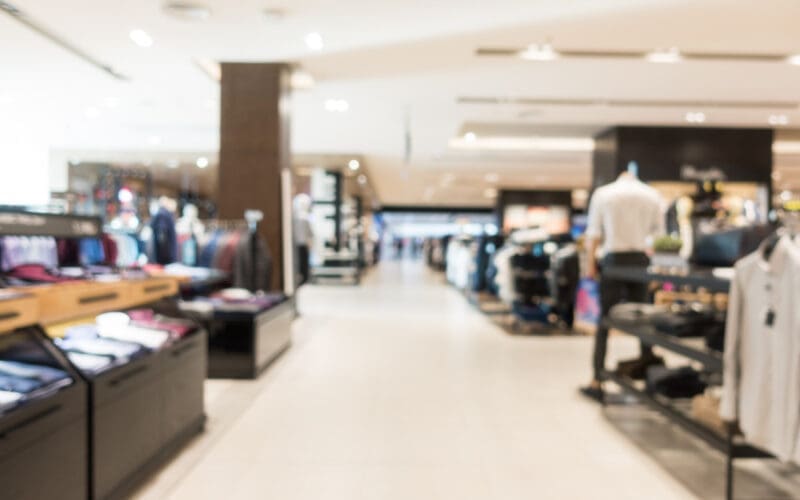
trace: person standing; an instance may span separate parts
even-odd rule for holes
[[[601,307],[601,319],[606,317],[613,306],[621,302],[646,302],[648,298],[647,284],[633,283],[602,277],[602,269],[610,266],[639,267],[646,268],[650,262],[647,252],[653,237],[664,233],[664,221],[661,196],[655,189],[643,183],[631,172],[623,172],[616,181],[599,188],[594,192],[590,201],[586,235],[588,255],[587,277],[599,280],[599,291]],[[592,364],[593,378],[589,385],[581,388],[582,393],[599,401],[602,397],[602,383],[609,330],[602,322],[597,327]],[[640,359],[644,364],[654,359],[652,348],[642,342]],[[604,257],[598,266],[597,253],[601,246]]]

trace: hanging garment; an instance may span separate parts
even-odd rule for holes
[[[241,237],[239,241],[233,264],[233,287],[244,288],[252,292],[261,291],[267,291],[271,290],[272,258],[268,246],[262,237],[254,232]]]
[[[150,225],[153,232],[153,262],[164,265],[172,263],[177,260],[177,240],[174,216],[166,209],[162,207],[152,219]]]
[[[726,421],[737,421],[748,442],[765,449],[785,461],[797,456],[798,429],[800,423],[800,316],[796,311],[800,300],[800,251],[787,236],[778,241],[767,261],[761,249],[738,261],[735,267],[735,275],[730,288],[725,344],[723,389],[719,415]]]

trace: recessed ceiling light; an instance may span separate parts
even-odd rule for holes
[[[324,46],[324,41],[320,33],[315,32],[311,32],[306,35],[304,39],[306,45],[310,50],[317,51],[322,50]]]
[[[683,58],[680,51],[676,46],[669,49],[659,49],[649,53],[646,55],[646,59],[650,62],[657,63],[679,63]]]
[[[169,2],[164,5],[163,10],[168,14],[179,19],[193,21],[200,21],[208,19],[211,14],[211,9],[205,5],[187,2]]]
[[[488,188],[484,190],[484,197],[489,198],[494,198],[498,195],[497,189],[493,188]]]
[[[792,199],[792,195],[791,191],[787,190],[785,190],[780,193],[780,197],[782,201],[787,202],[785,201],[789,201]]]
[[[169,168],[174,169],[179,167],[181,162],[177,159],[170,159],[166,161],[166,166]]]
[[[787,62],[790,64],[796,65],[800,65],[800,54],[793,54],[795,55],[791,55],[787,58]]]
[[[688,112],[685,116],[685,120],[690,123],[702,123],[706,121],[706,115],[702,112]]]
[[[266,21],[273,22],[280,21],[285,17],[286,13],[284,10],[276,8],[267,8],[262,11],[264,17]]]
[[[464,134],[464,139],[468,142],[473,142],[477,140],[477,136],[473,131],[472,133],[471,131]]]
[[[146,32],[140,29],[134,29],[130,31],[129,36],[132,41],[139,46],[145,48],[152,46],[154,42],[153,38]]]
[[[353,159],[349,161],[348,166],[350,170],[355,171],[359,169],[360,167],[360,163],[357,159]]]
[[[196,166],[199,168],[203,169],[209,166],[209,162],[208,158],[204,157],[198,157],[196,161]]]
[[[101,113],[99,109],[95,107],[91,106],[92,107],[89,107],[84,110],[84,114],[87,118],[94,119],[99,117]]]
[[[162,140],[160,136],[155,135],[148,137],[148,143],[151,145],[157,145],[161,144]]]
[[[495,183],[499,181],[499,175],[495,173],[487,173],[484,177],[485,181],[491,183]]]
[[[349,107],[349,103],[345,100],[341,99],[327,99],[325,102],[325,109],[330,112],[344,112],[348,111]]]
[[[360,185],[364,185],[367,183],[367,179],[366,175],[362,174],[358,176],[357,181]]]
[[[526,60],[537,61],[552,61],[559,58],[559,54],[553,48],[549,43],[545,44],[534,44],[519,53],[519,57]]]
[[[773,126],[784,125],[788,125],[789,119],[787,115],[770,115],[768,119],[768,123]]]

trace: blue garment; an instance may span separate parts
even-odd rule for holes
[[[177,237],[174,216],[166,209],[162,207],[152,219],[150,224],[153,232],[153,262],[164,265],[176,262],[177,258]]]
[[[42,384],[48,384],[69,378],[69,375],[64,371],[46,366],[10,361],[0,360],[0,375],[5,375],[13,377],[18,377],[40,382]]]
[[[101,264],[105,262],[105,253],[100,239],[96,238],[82,238],[79,243],[79,260],[81,265],[85,266]]]
[[[198,266],[202,267],[211,268],[213,265],[213,261],[220,238],[223,234],[223,232],[218,230],[214,232],[210,239],[200,253],[198,261]]]
[[[0,374],[0,391],[8,391],[23,394],[27,394],[42,387],[43,383],[37,380],[2,374]]]

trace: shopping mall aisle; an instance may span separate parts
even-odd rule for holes
[[[417,263],[388,262],[372,273],[360,287],[306,287],[299,296],[302,314],[296,325],[296,340],[290,351],[256,382],[213,381],[208,383],[209,430],[139,493],[141,498],[202,499],[412,500],[523,499],[671,499],[695,498],[610,424],[598,407],[578,397],[576,388],[587,379],[591,339],[578,337],[510,337],[469,306],[463,297]]]

